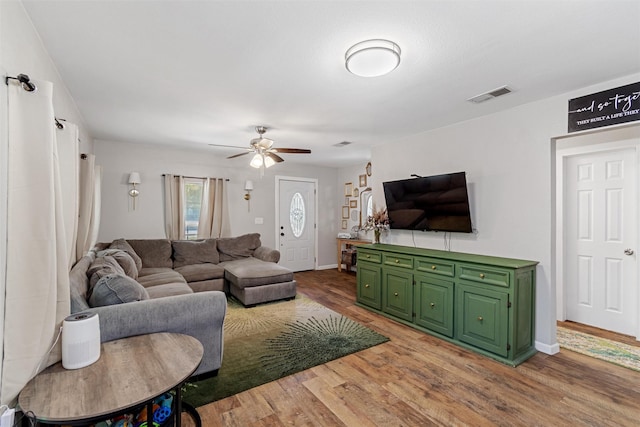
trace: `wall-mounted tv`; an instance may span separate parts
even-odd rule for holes
[[[391,229],[457,232],[472,233],[472,229],[465,172],[446,174],[385,182],[383,184],[386,203]]]

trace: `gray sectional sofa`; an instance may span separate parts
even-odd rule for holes
[[[254,233],[232,238],[210,239],[191,241],[172,241],[165,239],[117,239],[110,243],[101,243],[76,263],[71,271],[71,313],[86,311],[99,313],[102,342],[129,336],[157,332],[176,332],[194,336],[204,345],[204,357],[196,375],[219,370],[222,359],[224,317],[226,313],[226,293],[232,294],[245,305],[253,305],[274,300],[295,298],[296,284],[291,271],[277,264],[280,256],[279,251],[261,246],[260,234]]]

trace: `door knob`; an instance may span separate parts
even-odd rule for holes
[[[284,232],[283,234],[281,231],[280,236],[284,236]]]
[[[634,250],[633,250],[629,248],[628,248],[624,250],[624,254],[630,256],[634,254]]]

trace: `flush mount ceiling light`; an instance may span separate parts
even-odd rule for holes
[[[345,64],[348,71],[356,75],[364,77],[375,77],[387,74],[394,70],[399,65],[401,50],[397,44],[391,41],[382,39],[371,39],[356,44],[347,50],[345,57]]]

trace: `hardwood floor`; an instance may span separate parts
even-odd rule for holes
[[[299,292],[342,314],[362,323],[389,337],[391,341],[199,408],[204,426],[392,426],[461,425],[480,426],[491,425],[514,426],[636,426],[640,425],[640,373],[576,353],[564,350],[553,356],[539,353],[515,369],[355,306],[355,274],[325,270],[295,274]]]

